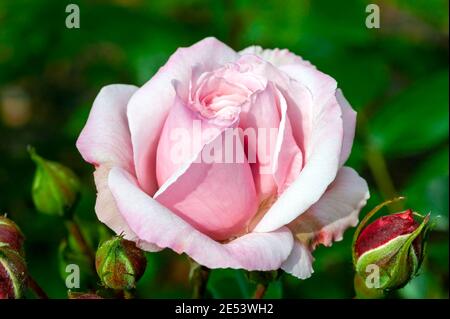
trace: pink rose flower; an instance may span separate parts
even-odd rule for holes
[[[357,225],[359,212],[369,196],[366,182],[352,169],[343,166],[350,153],[354,135],[356,114],[337,87],[336,81],[299,57],[286,50],[266,50],[252,46],[238,53],[214,38],[207,38],[189,47],[178,49],[161,69],[141,88],[128,85],[110,85],[103,88],[95,100],[88,120],[77,142],[77,147],[85,160],[95,165],[94,177],[97,188],[96,212],[99,219],[117,233],[124,233],[126,239],[133,240],[143,249],[153,251],[169,248],[180,254],[185,253],[200,264],[212,268],[239,268],[264,271],[280,268],[300,278],[308,278],[312,272],[312,251],[318,244],[331,245],[333,240],[340,240],[346,228]],[[230,146],[225,137],[230,131],[237,132]],[[227,158],[231,150],[232,160]]]

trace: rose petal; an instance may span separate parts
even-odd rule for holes
[[[297,139],[302,135],[309,136],[303,141],[304,155],[304,167],[295,181],[290,185],[269,210],[256,227],[254,231],[263,232],[271,231],[289,223],[303,213],[322,196],[328,186],[334,179],[337,173],[342,145],[343,130],[341,114],[341,109],[335,97],[336,83],[333,79],[312,68],[301,65],[288,65],[292,68],[281,68],[295,80],[301,81],[311,92],[314,107],[310,110],[302,110],[302,104],[298,104],[298,101],[294,101],[301,113],[291,113],[290,119],[291,123],[303,120],[301,112],[311,112],[310,116],[313,125],[302,125],[303,132],[297,133]]]
[[[276,184],[274,179],[272,167],[273,167],[275,148],[280,122],[280,116],[275,97],[274,86],[269,84],[264,90],[253,95],[247,109],[241,113],[239,125],[248,136],[247,141],[247,155],[252,171],[258,196],[261,200],[275,193],[276,193]]]
[[[235,141],[234,154],[242,153],[242,162],[233,159],[231,163],[224,161],[222,157],[217,161],[212,158],[205,158],[209,153],[209,146],[214,145],[214,151],[223,152],[224,148],[224,133],[211,143],[205,146],[201,154],[192,162],[183,167],[166,182],[155,195],[156,200],[174,212],[192,225],[197,229],[215,239],[227,239],[243,231],[251,217],[257,212],[257,198],[253,178],[250,167],[245,158],[240,140]]]
[[[238,52],[242,55],[250,54],[256,55],[262,58],[266,61],[276,66],[279,66],[291,64],[296,64],[298,63],[307,65],[312,66],[310,62],[305,60],[286,49],[277,49],[279,48],[271,49],[264,49],[260,46],[250,46]]]
[[[314,260],[310,250],[302,243],[296,240],[295,239],[293,248],[291,253],[285,262],[282,264],[281,269],[290,274],[300,279],[306,279],[310,277],[314,271],[313,272],[312,264]]]
[[[95,209],[98,219],[105,224],[118,235],[122,234],[125,239],[136,241],[137,238],[134,232],[130,228],[118,209],[114,198],[108,186],[108,177],[110,170],[109,164],[105,164],[99,166],[94,173],[94,177],[97,190],[97,196],[95,205]],[[140,247],[145,250],[155,252],[161,250],[158,246],[144,241],[140,241]]]
[[[335,180],[318,202],[311,206],[308,210],[289,225],[297,239],[314,249],[318,243],[329,247],[333,241],[338,241],[342,239],[344,231],[349,227],[354,226],[358,223],[358,216],[359,212],[366,202],[369,197],[368,187],[366,181],[362,178],[350,167],[344,167],[340,169]]]
[[[286,101],[279,91],[278,93],[278,100],[281,116],[280,127],[277,140],[274,157],[274,164],[273,168],[275,181],[278,186],[278,193],[281,194],[299,175],[301,171],[303,163],[303,156],[301,151],[294,138],[290,121],[288,117]]]
[[[123,168],[130,172],[134,172],[132,161],[132,153],[130,136],[127,123],[126,112],[126,107],[129,99],[138,87],[127,85],[110,85],[102,88],[95,100],[87,122],[77,141],[77,147],[84,159],[97,167],[94,173],[94,177],[97,190],[97,195],[95,209],[98,218],[117,234],[123,233],[126,239],[134,240],[135,236],[117,209],[114,199],[107,185],[107,179],[109,172],[111,166],[118,166]],[[141,243],[150,251],[156,251],[160,249],[156,246],[148,243]]]
[[[135,93],[129,103],[128,116],[134,155],[134,160],[138,181],[142,188],[149,194],[154,194],[158,187],[156,177],[156,153],[159,137],[169,110],[173,106],[175,94],[172,84],[172,80],[177,80],[181,83],[186,85],[190,79],[192,68],[201,65],[206,72],[227,62],[234,61],[239,57],[236,52],[215,38],[207,38],[187,48],[180,48],[171,56],[166,64],[143,86]]]
[[[342,113],[343,127],[344,129],[343,134],[343,138],[341,154],[340,163],[341,167],[346,162],[351,152],[352,147],[355,134],[356,120],[356,113],[346,99],[340,89],[337,89],[336,94],[336,98],[338,102],[341,107]]]
[[[156,170],[158,185],[160,188],[170,178],[185,165],[194,161],[202,150],[205,145],[210,143],[222,133],[225,127],[218,127],[206,121],[202,121],[195,115],[193,111],[184,104],[179,96],[176,96],[174,104],[165,122],[158,145],[157,151]]]
[[[78,149],[85,160],[91,164],[98,165],[108,163],[113,163],[133,172],[131,139],[127,122],[126,113],[127,104],[130,98],[136,91],[137,87],[129,85],[116,84],[103,87],[97,96],[93,104],[88,120],[79,137],[76,143]]]
[[[270,233],[251,233],[238,238],[226,244],[218,243],[195,229],[189,224],[153,199],[141,190],[132,176],[122,169],[113,167],[109,176],[109,186],[124,217],[140,239],[153,243],[163,248],[169,247],[178,253],[185,253],[200,264],[210,268],[240,268],[263,271],[278,269],[283,261],[287,258],[293,246],[292,234],[286,227]]]

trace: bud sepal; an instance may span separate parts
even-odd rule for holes
[[[105,287],[113,289],[124,290],[134,289],[138,281],[142,276],[145,271],[147,261],[144,252],[138,248],[134,242],[125,239],[120,236],[117,236],[102,243],[96,253],[96,267],[97,273]]]
[[[0,250],[0,299],[18,299],[22,297],[26,287],[27,277],[27,269],[26,264],[22,256],[16,251],[7,247],[2,247]]]
[[[22,232],[18,226],[10,219],[5,216],[0,216],[0,247],[8,247],[18,252],[22,255],[24,254],[23,245],[25,238]]]

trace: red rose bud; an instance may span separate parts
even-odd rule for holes
[[[23,253],[23,249],[24,235],[16,224],[5,216],[0,216],[0,248],[5,246],[17,251],[22,254]]]
[[[354,261],[357,274],[362,278],[359,278],[372,288],[380,290],[388,290],[401,288],[405,285],[417,274],[424,256],[424,239],[429,229],[429,216],[425,217],[421,223],[418,222],[414,219],[412,210],[385,216],[379,218],[364,228],[356,234],[356,239],[353,246],[354,252]],[[368,284],[366,280],[372,281]]]
[[[78,178],[72,170],[56,162],[46,160],[37,154],[34,149],[30,147],[29,151],[31,158],[36,164],[37,167],[32,186],[32,197],[37,210],[40,212],[52,215],[58,215],[62,216],[68,213],[70,208],[73,206],[78,196],[80,189],[80,183]]]
[[[106,241],[98,248],[96,255],[96,266],[97,272],[103,284],[107,287],[113,289],[129,290],[135,288],[137,282],[142,276],[146,267],[146,258],[142,250],[137,247],[134,242],[126,240],[119,236]]]
[[[384,216],[376,220],[363,229],[355,244],[355,250],[358,257],[370,250],[376,248],[385,244],[391,240],[403,235],[408,235],[415,231],[419,225],[419,223],[413,219],[413,212],[410,210],[407,211],[386,216]]]
[[[16,251],[6,247],[0,247],[0,299],[16,299],[21,298],[26,285],[27,275],[27,271],[25,262],[22,256]]]

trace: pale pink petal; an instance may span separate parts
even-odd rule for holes
[[[240,126],[245,130],[254,130],[256,138],[248,138],[248,157],[251,164],[257,190],[262,200],[275,193],[282,193],[287,186],[296,179],[302,168],[302,154],[293,136],[290,121],[287,114],[287,105],[285,100],[281,93],[272,83],[268,83],[267,87],[262,91],[254,95],[249,109],[241,113]],[[254,163],[255,153],[257,161]]]
[[[252,173],[243,153],[243,149],[239,139],[234,145],[234,153],[242,154],[241,161],[233,159],[229,162],[225,162],[222,156],[217,160],[207,157],[210,153],[210,147],[214,145],[214,152],[221,153],[224,149],[224,133],[205,146],[202,151],[192,163],[188,163],[177,172],[158,191],[155,196],[156,200],[174,212],[192,225],[197,229],[215,239],[223,240],[239,234],[244,231],[251,217],[257,212],[257,198]]]
[[[343,140],[341,154],[340,163],[341,167],[347,160],[351,152],[352,147],[355,134],[356,120],[356,115],[357,113],[353,110],[351,106],[344,96],[341,90],[337,89],[336,93],[336,97],[339,104],[341,106],[343,123]]]
[[[94,177],[97,190],[97,196],[95,205],[95,209],[98,219],[105,224],[118,235],[122,234],[126,240],[137,240],[136,236],[130,228],[118,209],[114,198],[108,186],[108,177],[110,170],[109,164],[102,164],[94,171]],[[140,243],[140,247],[148,251],[158,251],[161,249],[154,244],[143,241]]]
[[[303,156],[301,151],[295,140],[293,135],[290,121],[288,117],[287,108],[288,107],[285,99],[278,90],[278,97],[277,101],[279,105],[281,116],[280,126],[274,157],[274,176],[278,189],[279,194],[283,193],[286,188],[293,182],[294,182],[299,175],[301,171],[303,163]]]
[[[194,161],[205,145],[209,143],[222,133],[225,127],[218,127],[207,121],[200,120],[194,112],[183,103],[180,97],[176,96],[173,106],[166,120],[159,140],[157,149],[156,170],[158,185],[160,188],[170,178],[185,165]]]
[[[336,81],[331,77],[310,66],[299,64],[293,64],[289,65],[284,65],[279,68],[284,73],[288,75],[291,79],[285,92],[283,92],[288,103],[288,117],[290,118],[293,130],[293,134],[302,150],[308,154],[310,152],[311,136],[312,131],[321,113],[325,112],[331,105],[338,104],[335,94],[337,87]]]
[[[359,212],[366,202],[369,197],[368,187],[366,181],[362,178],[352,169],[348,167],[344,167],[340,169],[335,181],[330,185],[328,189],[319,201],[309,208],[308,211],[299,217],[289,225],[297,239],[312,249],[318,244],[322,244],[329,247],[333,241],[338,241],[342,239],[344,231],[349,227],[357,225]]]
[[[328,186],[335,178],[338,170],[341,150],[342,146],[343,130],[341,109],[335,97],[336,83],[333,79],[312,68],[299,65],[292,65],[292,68],[281,69],[291,76],[293,81],[298,81],[310,90],[312,108],[309,103],[305,105],[300,102],[309,102],[305,99],[298,101],[290,101],[296,103],[299,112],[291,112],[289,116],[291,123],[299,121],[311,121],[309,125],[307,122],[296,128],[304,131],[297,133],[297,138],[301,138],[301,134],[305,135],[303,143],[304,166],[296,180],[285,190],[256,227],[254,231],[263,232],[271,231],[289,223],[303,213],[322,196]],[[291,110],[295,106],[290,105]],[[305,106],[311,108],[305,110]],[[304,119],[302,112],[305,114]]]
[[[90,163],[96,165],[107,163],[113,163],[133,172],[132,149],[130,136],[126,114],[127,104],[130,98],[136,91],[137,87],[129,85],[122,85],[121,84],[104,86],[97,96],[93,104],[88,120],[79,137],[76,143],[78,149],[85,160]]]
[[[309,248],[302,243],[294,239],[294,245],[290,255],[289,256],[286,261],[282,264],[281,269],[290,274],[300,279],[306,279],[310,277],[314,271],[313,272],[312,264],[314,259]]]
[[[98,218],[117,234],[124,234],[124,237],[131,240],[135,239],[135,235],[131,230],[119,212],[107,184],[109,171],[112,166],[118,166],[123,168],[130,172],[134,172],[132,160],[132,150],[126,115],[126,109],[128,101],[131,96],[137,89],[137,87],[126,85],[110,85],[103,88],[98,95],[95,100],[87,122],[77,141],[77,147],[85,160],[95,165],[96,169],[94,173],[94,177],[97,190],[97,195],[95,209]],[[150,251],[156,251],[160,249],[157,246],[147,243],[142,244]]]
[[[239,56],[231,48],[214,38],[207,38],[187,48],[180,48],[171,56],[167,62],[144,86],[140,88],[129,102],[128,115],[134,154],[134,160],[138,181],[142,188],[149,194],[154,194],[158,187],[156,177],[156,151],[159,138],[169,110],[173,105],[175,93],[172,83],[175,79],[184,87],[188,86],[193,66],[200,67],[206,71],[213,69],[227,62],[236,60]]]
[[[282,263],[288,256],[292,249],[293,245],[292,233],[285,227],[270,233],[250,233],[224,244],[215,241],[195,229],[191,225],[149,196],[141,190],[132,176],[120,168],[112,168],[109,177],[109,186],[118,205],[119,209],[130,226],[140,239],[163,248],[170,248],[180,254],[184,252],[200,264],[210,268],[243,268],[249,270],[258,270],[262,271],[278,269]]]
[[[280,66],[290,64],[296,64],[298,63],[307,65],[312,66],[310,62],[305,60],[286,49],[281,49],[277,48],[273,49],[264,49],[260,46],[250,46],[238,52],[242,55],[251,54],[256,55],[262,58],[266,61],[276,66]]]
[[[274,159],[275,147],[278,134],[278,128],[280,124],[280,115],[275,98],[275,88],[269,84],[264,90],[253,95],[247,109],[241,113],[239,126],[243,129],[244,134],[246,134],[247,156],[249,162],[252,170],[258,196],[261,200],[275,193],[276,193],[276,184],[274,179],[272,167]]]

